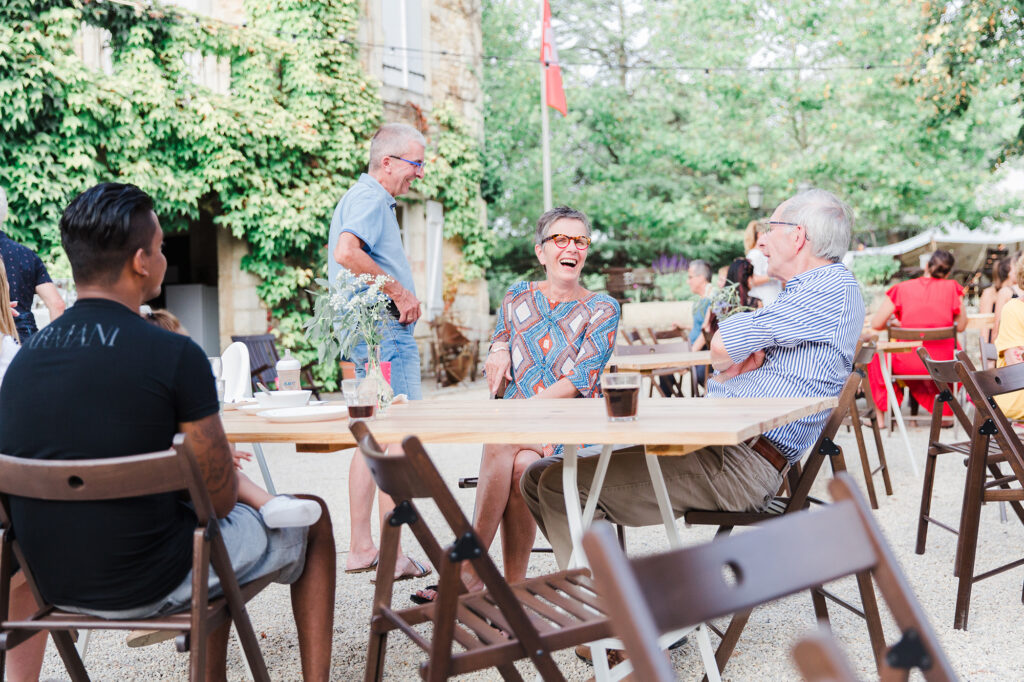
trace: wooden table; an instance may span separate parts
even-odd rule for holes
[[[565,445],[563,474],[570,528],[574,541],[574,557],[583,557],[578,545],[585,527],[592,520],[613,445],[677,446],[672,454],[681,454],[709,445],[734,445],[782,425],[835,406],[836,398],[704,399],[684,401],[641,399],[636,422],[612,422],[607,419],[604,400],[462,400],[420,401],[391,407],[386,415],[368,423],[379,443],[394,443],[409,435],[416,435],[425,443],[560,443]],[[258,416],[233,411],[223,414],[224,427],[230,442],[261,443],[294,443],[302,451],[330,452],[356,445],[345,420],[285,424],[268,422]],[[577,495],[568,493],[577,490],[577,449],[580,442],[604,446],[584,515]],[[673,546],[681,545],[657,457],[660,450],[651,446],[647,452],[648,464],[667,533]]]
[[[876,343],[877,350],[881,355],[879,364],[885,383],[888,399],[888,405],[898,425],[914,475],[918,477],[919,471],[913,453],[899,404],[896,399],[891,377],[891,354],[913,352],[922,345],[922,341],[880,341]]]
[[[679,368],[683,369],[694,366],[711,364],[711,351],[689,351],[683,352],[655,353],[632,355],[613,355],[608,362],[608,367],[614,367],[621,372],[634,372],[649,373],[655,370]]]

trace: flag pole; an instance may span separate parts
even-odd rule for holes
[[[544,211],[550,210],[553,206],[551,177],[550,144],[549,138],[550,132],[546,82],[547,74],[547,61],[542,61],[540,65],[540,78],[542,121],[542,166]],[[541,0],[540,5],[542,32],[541,36],[543,44],[544,38],[543,30],[544,24],[544,0]]]

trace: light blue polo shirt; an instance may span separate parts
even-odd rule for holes
[[[338,204],[332,218],[329,236],[328,271],[329,278],[332,284],[341,268],[333,256],[341,232],[351,232],[364,243],[363,249],[384,272],[391,276],[406,289],[415,294],[412,272],[405,251],[395,211],[396,201],[378,181],[364,172],[357,182],[344,195]]]

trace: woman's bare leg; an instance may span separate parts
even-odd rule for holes
[[[258,510],[273,498],[271,494],[259,486],[243,473],[237,471],[238,483],[238,501]]]
[[[530,450],[521,450],[515,454],[511,490],[501,525],[504,569],[505,577],[509,583],[516,583],[525,579],[533,544],[536,538],[536,523],[523,498],[519,484],[521,478],[528,466],[540,458],[537,452]]]

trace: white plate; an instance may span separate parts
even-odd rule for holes
[[[252,404],[244,404],[237,407],[236,409],[243,412],[258,413],[262,411],[282,409],[303,409],[301,408],[266,408],[265,406],[254,403]],[[318,400],[310,400],[306,407],[313,407],[326,405],[328,401]]]
[[[282,408],[260,411],[257,415],[271,422],[285,423],[296,422],[306,422],[327,421],[347,418],[348,414],[346,406],[337,405],[331,406],[322,406]]]

